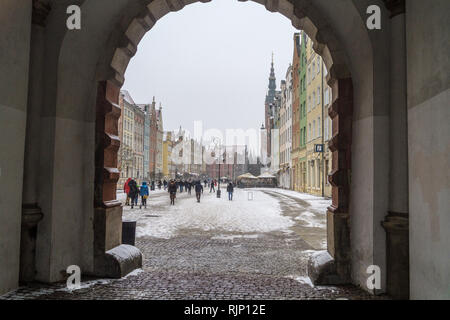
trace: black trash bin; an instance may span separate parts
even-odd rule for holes
[[[135,245],[136,229],[136,221],[126,220],[125,219],[122,223],[122,244]]]

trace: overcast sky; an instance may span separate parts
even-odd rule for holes
[[[239,2],[235,0],[213,0],[208,3],[197,3],[190,5],[179,11],[170,13],[160,19],[141,41],[136,55],[131,61],[126,73],[126,80],[123,88],[129,91],[136,103],[149,103],[155,95],[157,103],[161,102],[163,107],[164,130],[176,130],[180,125],[193,133],[194,121],[203,120],[203,130],[214,128],[222,130],[240,128],[246,130],[250,128],[259,129],[264,120],[264,100],[268,84],[271,56],[273,50],[278,89],[293,56],[293,35],[296,30],[291,24],[290,20],[280,14],[267,11],[264,6],[253,2]]]

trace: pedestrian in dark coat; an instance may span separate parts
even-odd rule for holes
[[[197,202],[200,202],[201,195],[203,192],[203,187],[200,181],[197,181],[194,187],[195,189],[196,196]]]
[[[231,202],[233,197],[234,188],[233,184],[230,182],[227,187],[228,197],[228,198]]]
[[[128,185],[130,189],[129,194],[129,196],[131,200],[131,209],[133,209],[133,207],[139,194],[139,189],[135,180],[133,179],[129,181]]]
[[[175,182],[176,181],[172,181],[174,180],[170,181],[168,187],[168,191],[170,195],[171,206],[172,205],[176,204],[175,203],[176,194],[177,190],[177,186]]]
[[[180,189],[180,193],[184,192],[183,191],[184,183],[185,182],[181,180],[179,184]]]
[[[186,181],[186,188],[189,195],[191,195],[192,183],[188,181],[187,183]]]

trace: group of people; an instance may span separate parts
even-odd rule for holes
[[[174,205],[177,191],[180,190],[180,193],[184,192],[183,191],[183,187],[185,188],[189,195],[190,193],[191,195],[191,190],[194,189],[196,196],[197,202],[200,202],[201,196],[203,192],[203,187],[200,181],[179,181],[171,180],[168,185],[168,191],[170,195],[170,201],[171,205]]]
[[[137,207],[138,203],[138,199],[140,195],[141,197],[141,203],[140,207],[141,209],[143,205],[145,209],[147,205],[147,199],[149,195],[149,190],[148,186],[146,182],[143,182],[141,186],[139,186],[135,180],[131,178],[128,178],[124,185],[124,192],[125,192],[127,196],[125,205],[131,205],[132,210],[136,204]]]
[[[165,190],[167,189],[170,196],[170,201],[171,205],[174,205],[177,192],[183,193],[183,187],[190,196],[192,188],[195,192],[197,201],[199,203],[204,189],[200,180],[192,181],[188,180],[188,181],[179,180],[177,181],[172,179],[168,183],[166,180],[162,181],[158,181],[158,187],[160,190],[163,185]],[[131,205],[131,209],[138,205],[139,195],[141,198],[141,203],[139,208],[147,208],[147,199],[149,195],[149,188],[146,181],[140,187],[135,180],[131,178],[128,178],[124,185],[124,191],[127,196],[125,205]],[[232,201],[233,197],[234,187],[231,182],[227,184],[228,200]],[[215,187],[217,184],[217,180],[212,180],[209,182],[204,180],[205,187],[210,186],[210,193],[215,191]],[[154,190],[155,182],[151,181],[151,190]]]

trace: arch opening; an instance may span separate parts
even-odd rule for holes
[[[332,203],[327,212],[327,250],[313,257],[309,265],[309,272],[315,283],[322,284],[349,283],[351,278],[349,209],[350,197],[351,147],[353,104],[353,86],[350,69],[347,65],[348,58],[323,14],[311,3],[304,1],[294,4],[286,0],[279,1],[255,2],[263,4],[268,11],[280,13],[291,21],[293,26],[304,31],[314,43],[313,48],[316,53],[321,56],[327,69],[327,82],[332,90],[332,102],[328,112],[333,124],[332,135],[329,146],[332,153],[332,170],[329,176],[329,180],[332,186]],[[105,203],[113,207],[122,205],[116,199],[116,184],[118,179],[117,162],[117,153],[120,142],[110,138],[118,136],[117,118],[120,113],[118,107],[120,89],[124,83],[126,70],[131,59],[136,54],[139,43],[147,32],[163,17],[168,13],[180,10],[190,2],[156,0],[151,2],[135,15],[128,17],[126,22],[120,20],[120,26],[116,26],[108,40],[108,45],[100,61],[96,77],[99,81],[97,109],[96,144],[98,146],[96,154],[96,207],[104,207]]]

